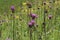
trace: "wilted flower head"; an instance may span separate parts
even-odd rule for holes
[[[48,15],[48,18],[51,19],[52,17],[52,15]]]
[[[27,4],[26,4],[28,8],[32,8],[32,4],[28,2]]]
[[[43,4],[46,5],[46,2],[44,0]]]

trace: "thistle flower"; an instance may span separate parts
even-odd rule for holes
[[[35,21],[33,20],[31,20],[32,25],[36,24],[35,23]]]
[[[15,7],[13,6],[11,6],[11,10],[15,10]]]
[[[51,19],[52,17],[52,15],[48,15],[48,18]]]
[[[14,5],[13,7],[12,5],[11,8],[12,13],[14,13],[15,9]]]
[[[32,20],[28,23],[29,27],[30,27],[34,26],[35,22],[36,21]]]
[[[38,16],[35,14],[30,14],[30,15],[32,18],[33,19],[37,18]]]

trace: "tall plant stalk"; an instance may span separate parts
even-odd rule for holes
[[[30,40],[32,40],[32,27],[30,30]],[[29,15],[31,12],[31,7],[29,10]],[[29,18],[30,20],[30,17]]]
[[[12,11],[12,21],[13,33],[13,40],[15,40],[15,32],[14,27],[15,29],[14,25],[15,27],[15,13],[14,15],[15,11],[16,10]]]
[[[43,20],[44,18],[43,26],[44,36],[45,40],[46,40],[46,14],[44,11],[43,17],[44,16]],[[46,6],[45,2],[43,5],[44,6],[44,10],[45,12]],[[46,0],[43,1],[46,2]]]
[[[13,40],[14,40],[14,18],[13,19]],[[11,14],[13,14],[13,18],[14,17],[14,13]]]
[[[1,36],[2,27],[0,30],[0,38]]]
[[[30,29],[29,32],[30,36],[30,40],[32,40],[32,29]]]

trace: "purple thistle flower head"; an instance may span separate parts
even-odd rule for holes
[[[36,14],[32,14],[32,12],[30,15],[32,18],[33,19],[37,18],[38,16]]]
[[[14,13],[15,7],[13,6],[11,6],[12,13]]]
[[[36,14],[30,14],[34,17],[36,17]]]
[[[30,23],[35,24],[35,21],[33,20],[30,21],[32,22]]]
[[[33,20],[31,20],[32,25],[36,24],[35,23],[35,21]]]
[[[15,9],[15,7],[13,6],[11,6],[11,10],[14,11]]]
[[[34,20],[31,20],[28,24],[30,28],[33,26],[34,26],[35,22]]]
[[[51,19],[52,17],[52,15],[48,15],[48,18]]]

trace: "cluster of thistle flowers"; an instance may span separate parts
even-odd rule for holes
[[[28,24],[29,27],[32,28],[32,26],[36,25],[35,24],[35,18],[39,17],[35,14],[31,13],[29,15],[32,19]]]

